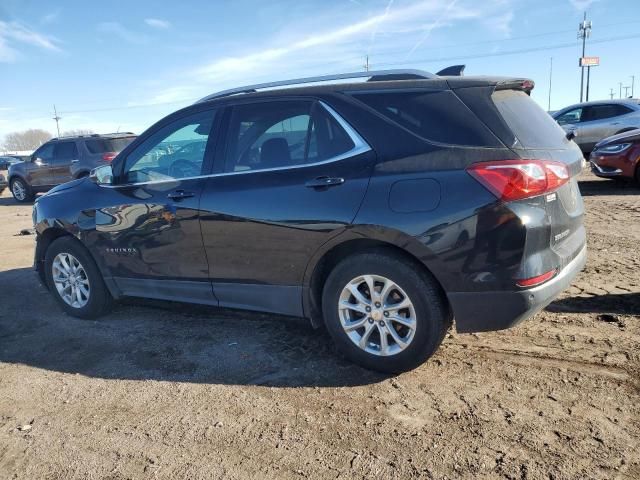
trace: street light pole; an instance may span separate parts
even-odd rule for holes
[[[631,88],[631,97],[634,97],[634,91],[635,77],[633,74],[631,77],[632,81]]]
[[[587,15],[585,10],[583,22],[579,25],[578,38],[582,40],[582,55],[580,63],[581,69],[581,79],[580,98],[580,102],[584,101],[583,100],[584,82],[584,65],[582,65],[582,60],[585,56],[586,43],[586,39],[590,36],[591,28],[591,21],[587,21]]]

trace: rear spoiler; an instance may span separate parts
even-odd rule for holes
[[[441,76],[463,76],[463,73],[465,69],[466,65],[454,65],[445,68],[439,71],[436,75]]]
[[[527,79],[509,79],[497,83],[495,89],[496,90],[518,90],[523,91],[529,95],[530,95],[535,85],[534,81]]]

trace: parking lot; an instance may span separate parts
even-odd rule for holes
[[[131,300],[117,306],[111,314],[98,321],[84,321],[64,315],[31,271],[34,236],[17,234],[31,227],[31,205],[17,205],[6,190],[0,201],[0,478],[459,478],[563,479],[584,478],[640,479],[640,188],[597,179],[585,172],[580,186],[586,203],[589,255],[588,265],[565,294],[535,318],[509,331],[469,335],[450,334],[436,356],[415,371],[389,378],[353,366],[338,357],[327,334],[298,319],[161,302]]]

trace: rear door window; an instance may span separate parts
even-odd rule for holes
[[[603,120],[626,114],[633,111],[624,105],[612,104],[604,104],[602,105],[593,105],[585,108],[584,119],[583,121],[592,121]]]
[[[55,144],[54,153],[54,158],[55,162],[64,162],[79,158],[78,157],[77,148],[74,141],[68,141],[66,142],[59,142]]]
[[[567,141],[565,132],[551,116],[523,91],[515,90],[496,90],[492,95],[493,102],[504,120],[519,142],[513,146],[529,149],[557,149],[566,148]]]
[[[310,100],[284,100],[238,105],[233,107],[229,128],[224,167],[225,172],[254,171],[303,165],[330,159],[354,149],[355,143],[337,122],[320,104]]]
[[[495,137],[490,131],[467,107],[452,91],[413,91],[363,92],[352,94],[355,98],[369,106],[388,119],[422,138],[430,141],[452,145],[471,146],[500,146]]]

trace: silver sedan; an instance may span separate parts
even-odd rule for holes
[[[640,128],[640,99],[623,99],[619,100],[595,101],[573,105],[552,113],[552,116],[564,130],[568,132],[573,131],[576,136],[575,140],[585,154],[589,154],[600,140],[616,134]]]

